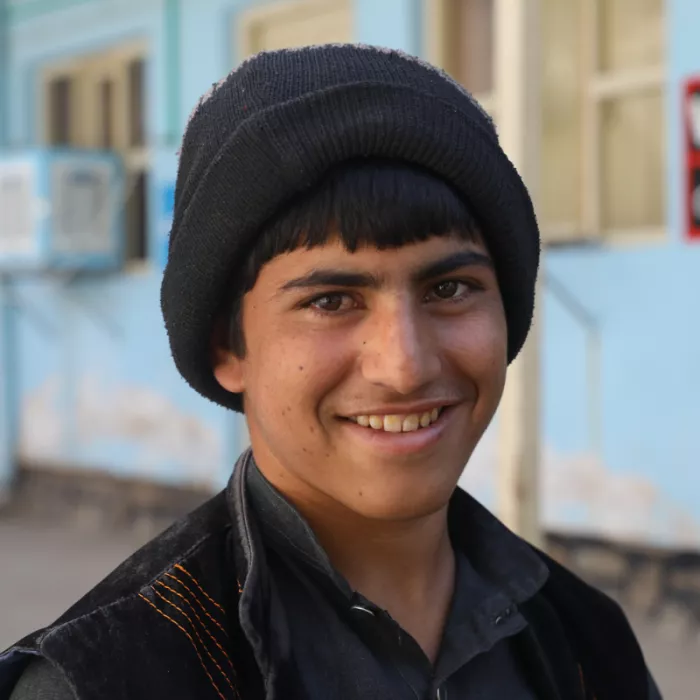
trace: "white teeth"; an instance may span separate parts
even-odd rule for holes
[[[384,421],[382,417],[375,415],[371,415],[369,418],[369,424],[371,428],[378,430],[384,428]]]
[[[410,432],[414,431],[418,429],[420,425],[420,421],[418,415],[414,414],[407,416],[403,419],[402,428],[402,432]]]
[[[389,432],[398,433],[402,432],[403,420],[401,416],[397,415],[385,415],[383,425],[385,431]]]
[[[353,417],[349,419],[363,427],[369,427],[375,430],[383,430],[387,432],[397,433],[404,432],[412,432],[421,428],[425,428],[438,419],[440,415],[441,409],[436,408],[431,411],[427,411],[421,414],[397,415],[398,414],[384,415],[362,415]]]

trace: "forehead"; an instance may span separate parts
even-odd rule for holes
[[[479,240],[470,241],[454,236],[436,236],[420,242],[410,243],[401,246],[381,249],[371,245],[360,246],[354,251],[348,250],[341,240],[334,238],[323,244],[309,248],[301,247],[276,257],[263,267],[260,277],[265,277],[269,280],[295,277],[319,268],[372,272],[378,272],[396,278],[412,276],[417,270],[433,263],[462,252],[472,252],[478,254],[473,260],[491,260],[488,251],[484,243]]]

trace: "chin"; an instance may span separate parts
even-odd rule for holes
[[[403,460],[399,463],[374,463],[371,469],[356,464],[351,468],[343,470],[344,477],[335,483],[327,493],[353,512],[368,519],[385,520],[409,520],[431,515],[443,509],[449,502],[464,468],[462,458],[455,459],[453,455],[437,454],[409,465]]]
[[[369,490],[363,491],[363,496],[355,495],[351,500],[344,498],[344,505],[357,514],[369,520],[392,521],[413,520],[431,515],[441,510],[448,504],[455,487],[454,485],[435,490],[426,488],[397,491],[387,497],[386,492],[381,491],[373,493]]]

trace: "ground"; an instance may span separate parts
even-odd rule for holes
[[[152,533],[146,525],[136,530],[121,530],[109,533],[89,522],[62,525],[43,523],[35,517],[7,518],[0,519],[0,549],[3,561],[0,577],[0,650],[26,633],[51,621],[149,537]],[[651,668],[666,700],[697,700],[700,683],[700,638],[694,632],[690,637],[682,619],[675,621],[666,617],[661,625],[632,615],[632,620]]]

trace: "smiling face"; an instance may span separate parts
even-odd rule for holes
[[[242,299],[242,329],[247,351],[243,358],[219,348],[214,373],[224,389],[242,394],[255,460],[266,477],[293,501],[342,506],[363,517],[396,520],[424,516],[446,506],[464,467],[495,412],[503,390],[507,363],[506,323],[496,276],[484,245],[454,236],[441,236],[391,249],[364,246],[351,253],[337,238],[313,248],[302,247],[279,256],[264,265],[252,289]]]

